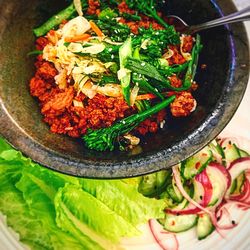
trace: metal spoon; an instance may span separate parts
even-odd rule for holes
[[[241,21],[246,21],[250,20],[250,6],[247,7],[241,10],[226,16],[207,22],[202,24],[189,26],[188,24],[183,21],[180,17],[172,15],[168,16],[169,20],[170,20],[171,24],[175,26],[177,31],[187,34],[192,34],[197,32],[203,30],[218,26]]]

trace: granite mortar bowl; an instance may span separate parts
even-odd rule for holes
[[[28,81],[34,73],[33,59],[27,56],[28,52],[34,50],[34,37],[32,33],[32,28],[40,24],[63,7],[64,1],[35,0],[31,1],[18,0],[0,1],[0,129],[1,134],[16,148],[35,161],[54,170],[76,176],[98,178],[113,178],[137,176],[170,167],[193,154],[215,138],[230,120],[237,109],[243,96],[248,81],[249,67],[249,48],[246,34],[243,24],[234,24],[229,27],[221,27],[200,33],[204,46],[200,59],[200,64],[207,64],[206,70],[198,70],[196,81],[201,84],[195,95],[198,102],[197,110],[190,117],[174,120],[168,119],[164,130],[156,134],[146,137],[140,149],[128,152],[97,152],[86,149],[81,140],[72,139],[66,136],[52,134],[47,126],[42,120],[37,101],[29,95]],[[180,16],[189,24],[197,24],[232,12],[236,10],[232,2],[228,0],[213,1],[187,0],[178,1],[174,0],[169,0],[167,5],[163,7],[165,14],[174,14]]]

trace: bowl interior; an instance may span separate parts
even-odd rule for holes
[[[120,177],[137,175],[154,171],[164,167],[168,167],[187,157],[213,139],[223,128],[235,111],[245,90],[247,80],[243,76],[247,69],[240,69],[236,74],[237,64],[234,53],[236,52],[242,63],[248,64],[247,56],[243,56],[242,49],[248,49],[246,42],[245,31],[241,25],[236,26],[239,34],[241,30],[240,37],[230,36],[230,32],[224,27],[217,28],[201,33],[202,42],[204,46],[200,58],[200,65],[205,63],[208,67],[204,70],[199,69],[196,79],[200,88],[194,93],[198,103],[197,109],[190,117],[179,119],[168,118],[165,129],[154,135],[147,136],[142,145],[129,152],[122,152],[118,151],[101,153],[86,149],[81,141],[61,135],[52,134],[46,124],[42,122],[42,118],[37,101],[29,95],[29,81],[34,73],[34,58],[27,56],[28,52],[33,51],[35,38],[32,34],[32,28],[37,26],[66,5],[63,0],[45,1],[33,0],[31,5],[26,1],[11,0],[9,1],[0,1],[0,7],[3,11],[1,22],[3,28],[0,34],[1,53],[0,64],[1,80],[0,84],[1,116],[2,121],[1,132],[11,143],[33,159],[51,168],[71,174],[92,177]],[[181,16],[188,24],[200,23],[220,16],[219,10],[212,1],[186,0],[184,1],[167,1],[168,5],[164,6],[164,12]],[[229,3],[222,8],[228,11],[235,9],[230,1],[223,1]],[[235,79],[239,79],[238,74],[242,76],[240,85],[235,87]],[[234,107],[228,108],[228,101],[234,102]]]

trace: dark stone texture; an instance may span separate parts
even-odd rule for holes
[[[130,152],[110,152],[100,153],[86,149],[81,141],[64,136],[52,134],[46,124],[42,122],[42,118],[36,100],[30,96],[28,89],[28,83],[34,72],[33,59],[27,57],[27,52],[34,50],[34,37],[32,33],[32,28],[40,24],[50,16],[62,7],[62,1],[48,1],[36,0],[30,1],[18,0],[0,1],[0,131],[3,136],[15,147],[38,163],[60,172],[83,177],[111,178],[128,177],[144,174],[170,167],[193,154],[203,147],[218,135],[230,120],[235,112],[243,96],[248,81],[249,69],[249,48],[246,33],[243,24],[234,24],[229,27],[223,27],[201,32],[202,41],[204,45],[199,64],[206,63],[208,68],[204,71],[199,70],[196,80],[201,85],[196,94],[198,102],[198,109],[189,117],[184,119],[168,120],[165,130],[147,137],[142,145],[142,152],[134,155]],[[220,10],[213,1],[186,0],[179,1],[169,0],[166,14],[177,14],[190,24],[200,23],[221,15]],[[225,15],[236,10],[231,1],[227,0],[216,1]]]

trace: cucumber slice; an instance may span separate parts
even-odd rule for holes
[[[189,158],[181,163],[181,173],[182,177],[188,180],[191,179],[198,174],[203,171],[206,166],[212,161],[212,151],[208,148],[210,147],[206,147],[193,156]]]
[[[145,196],[151,197],[159,195],[164,191],[168,183],[168,178],[171,182],[171,178],[169,178],[171,174],[171,171],[169,170],[165,170],[158,172],[144,176],[142,178],[140,182],[137,190]]]
[[[189,204],[189,201],[183,198],[182,202],[180,203],[176,206],[171,209],[173,210],[182,210],[186,208]],[[193,184],[192,186],[188,187],[189,186],[185,186],[184,188],[190,197],[193,198],[195,193]]]
[[[226,142],[228,143],[222,144],[222,148],[224,152],[226,161],[227,162],[229,163],[241,157],[238,148],[235,144],[230,142],[231,141]]]
[[[225,156],[224,152],[222,148],[219,143],[215,140],[213,141],[209,144],[209,148],[211,149],[212,153],[214,152],[220,155],[221,155],[222,159],[226,158],[225,157]]]
[[[215,168],[209,166],[206,168],[207,174],[213,187],[213,191],[210,203],[209,202],[208,206],[212,206],[216,205],[217,202],[221,200],[227,189],[227,180],[225,176],[222,172]]]
[[[167,191],[170,196],[175,202],[180,203],[182,202],[184,198],[177,187],[175,181],[173,177],[172,179],[172,183],[167,186]]]
[[[202,240],[206,238],[208,236],[213,232],[215,228],[211,221],[210,216],[207,214],[201,214],[198,219],[197,226],[197,232],[198,240]]]
[[[237,180],[233,180],[230,188],[230,194],[233,194],[235,192],[237,185]]]
[[[171,208],[171,209],[176,206],[176,202],[173,201],[173,200],[169,195],[167,191],[165,191],[161,193],[159,197],[160,199],[164,199],[165,205],[166,203],[166,208]]]
[[[248,152],[247,154],[247,152],[243,150],[238,148],[238,150],[241,158],[242,157],[246,157],[250,156]]]
[[[170,214],[166,214],[164,226],[164,228],[168,231],[176,233],[183,232],[188,230],[195,226],[197,223],[198,216],[196,215],[190,214],[192,215],[178,215],[180,216]]]
[[[246,177],[244,172],[242,173],[235,179],[236,185],[235,189],[233,193],[234,194],[240,194],[241,192],[241,190],[246,178]]]
[[[194,187],[194,193],[193,200],[197,202],[198,203],[200,203],[203,198],[204,194],[204,189],[201,183],[197,181],[194,179],[193,183]]]
[[[186,208],[189,203],[186,199],[183,199],[183,201],[172,208],[172,210],[179,210],[177,211],[182,210],[185,208]]]

